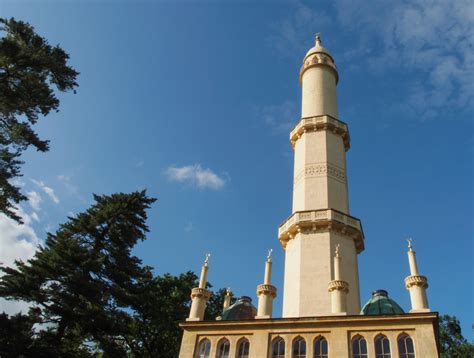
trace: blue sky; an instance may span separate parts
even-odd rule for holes
[[[21,184],[31,200],[19,208],[27,225],[19,226],[0,216],[0,261],[31,257],[35,246],[71,214],[80,212],[92,203],[92,193],[126,192],[146,188],[158,201],[149,213],[150,238],[138,246],[135,253],[160,274],[166,272],[177,274],[189,270],[199,272],[205,253],[212,252],[209,279],[215,287],[231,287],[236,295],[255,295],[256,285],[262,282],[267,249],[274,248],[274,281],[279,291],[275,311],[278,317],[281,312],[284,254],[277,240],[277,227],[291,212],[293,154],[288,138],[290,128],[297,123],[300,115],[299,67],[307,49],[313,45],[315,32],[321,32],[323,43],[332,53],[339,68],[338,98],[340,118],[350,126],[352,145],[347,157],[351,214],[362,220],[366,238],[366,250],[359,256],[362,302],[369,300],[371,290],[384,288],[408,311],[411,305],[403,281],[408,274],[405,237],[412,236],[421,272],[429,277],[428,299],[433,310],[459,316],[464,334],[472,340],[473,207],[473,71],[472,8],[468,1],[357,2],[343,0],[312,2],[278,2],[30,1],[2,1],[0,15],[28,21],[53,44],[59,44],[71,55],[71,64],[80,72],[78,93],[61,95],[60,112],[40,121],[37,128],[42,137],[51,139],[51,151],[45,154],[28,151]],[[1,303],[10,312],[22,305]]]

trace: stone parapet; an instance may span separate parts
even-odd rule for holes
[[[428,281],[426,277],[421,275],[412,275],[405,278],[405,285],[407,289],[411,288],[413,286],[418,286],[424,288],[428,288]]]
[[[333,280],[329,282],[328,287],[328,291],[331,292],[336,290],[339,291],[343,291],[344,293],[348,293],[349,289],[349,285],[346,281],[338,280]]]
[[[364,250],[364,236],[360,220],[332,209],[321,209],[323,210],[303,211],[295,212],[283,223],[279,227],[278,233],[279,241],[284,249],[287,242],[293,238],[296,234],[300,233],[323,231],[336,231],[342,234],[351,237],[355,242],[358,254]]]
[[[257,296],[259,296],[263,294],[265,295],[269,295],[275,298],[277,294],[277,290],[275,286],[267,284],[261,284],[257,286]]]
[[[191,292],[191,298],[193,299],[196,297],[203,298],[207,300],[211,297],[211,292],[205,289],[197,287],[198,288],[193,288]]]
[[[305,133],[308,132],[320,131],[325,130],[329,130],[341,136],[343,140],[345,149],[347,152],[350,148],[350,137],[348,128],[347,124],[329,115],[323,115],[319,116],[302,118],[299,122],[293,129],[290,133],[290,141],[294,149],[296,141]]]
[[[315,52],[305,58],[300,71],[300,83],[302,83],[302,79],[304,72],[313,67],[322,66],[326,66],[333,70],[335,74],[336,78],[336,84],[338,81],[338,74],[336,65],[332,57],[328,54],[324,52]]]

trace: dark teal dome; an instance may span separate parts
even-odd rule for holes
[[[253,306],[251,302],[251,298],[247,296],[243,296],[238,298],[236,302],[232,305],[223,311],[222,316],[222,320],[241,320],[254,319],[257,314],[257,309]]]
[[[403,314],[405,313],[401,307],[393,300],[388,297],[388,292],[384,290],[377,290],[372,292],[372,297],[365,305],[362,309],[360,313],[362,315],[382,315]]]

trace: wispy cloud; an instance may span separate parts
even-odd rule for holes
[[[53,189],[45,184],[43,181],[35,180],[36,179],[31,179],[31,181],[35,184],[45,193],[46,193],[55,204],[59,204],[60,200],[59,199],[56,195]]]
[[[218,175],[210,169],[206,168],[202,168],[200,164],[196,164],[192,165],[179,167],[175,166],[168,167],[165,172],[167,176],[171,181],[187,183],[196,187],[204,189],[209,189],[218,190],[223,188],[226,182],[224,178]]]
[[[275,133],[283,133],[287,134],[292,127],[298,122],[298,115],[299,113],[296,102],[292,100],[286,100],[281,103],[275,104],[265,105],[257,109],[257,117],[261,118]]]
[[[270,46],[285,56],[294,56],[295,53],[304,53],[308,48],[308,39],[314,38],[316,32],[324,32],[331,24],[331,19],[328,13],[320,8],[315,9],[306,5],[301,1],[293,1],[293,5],[294,11],[290,12],[287,17],[280,21],[272,24],[272,34],[268,40]]]
[[[74,183],[71,175],[61,174],[57,176],[58,181],[59,181],[65,186],[69,193],[73,194],[77,194],[78,192],[78,187]]]
[[[273,25],[271,45],[285,55],[304,54],[309,47],[308,39],[314,34],[310,31],[323,31],[323,40],[331,41],[330,30],[336,27],[344,31],[336,35],[351,43],[336,56],[336,62],[347,68],[357,68],[363,65],[383,81],[387,76],[402,76],[406,90],[398,94],[396,101],[388,110],[402,111],[420,119],[427,119],[435,117],[444,118],[447,111],[453,109],[470,111],[474,106],[474,35],[474,6],[470,0],[447,1],[441,0],[404,0],[395,2],[336,0],[331,5],[335,11],[325,12],[316,6],[308,6],[299,1],[293,1],[293,10],[281,21]]]
[[[195,228],[193,222],[190,221],[186,222],[186,223],[184,227],[184,232],[188,233],[192,232]]]
[[[36,211],[38,211],[40,208],[40,204],[42,200],[41,196],[35,191],[28,191],[26,195],[28,199],[28,202],[32,209]]]
[[[336,0],[337,20],[344,27],[357,33],[358,38],[353,51],[346,53],[346,62],[365,56],[371,69],[378,71],[381,75],[385,72],[395,69],[412,75],[412,80],[408,80],[404,103],[404,108],[412,111],[422,118],[431,118],[444,108],[466,109],[474,106],[474,92],[472,83],[474,79],[474,63],[473,42],[474,23],[473,19],[474,7],[469,0],[461,0],[452,2],[440,0],[421,0],[384,3],[373,1],[355,2],[348,0]]]

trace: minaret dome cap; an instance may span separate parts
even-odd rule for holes
[[[315,39],[315,46],[309,49],[309,50],[305,56],[305,59],[313,54],[318,53],[323,53],[327,55],[332,59],[332,55],[331,54],[326,48],[322,46],[320,33],[317,33]]]

